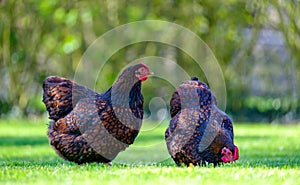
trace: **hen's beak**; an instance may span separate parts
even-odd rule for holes
[[[147,74],[150,75],[154,75],[154,72],[151,71]]]

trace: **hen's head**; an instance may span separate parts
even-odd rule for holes
[[[228,149],[230,148],[224,147],[222,148],[221,153],[222,157],[221,158],[222,162],[228,163],[231,162],[236,161],[239,157],[239,153],[237,145],[236,147],[235,145],[233,150]]]
[[[142,81],[142,82],[148,79],[148,75],[152,75],[153,73],[147,65],[141,62],[140,62],[136,64],[127,68],[122,72],[121,76],[122,76],[128,79],[126,80],[133,79],[135,81]]]
[[[147,65],[141,62],[140,62],[133,67],[136,69],[134,73],[135,73],[135,77],[139,79],[139,80],[143,82],[144,81],[148,79],[148,75],[154,74],[153,73]]]

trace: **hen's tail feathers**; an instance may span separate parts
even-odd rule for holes
[[[191,77],[191,80],[194,81],[198,81],[198,78],[196,77]]]
[[[56,121],[69,113],[80,99],[91,96],[96,94],[96,93],[89,89],[85,87],[79,85],[67,79],[55,76],[50,76],[45,79],[43,83],[43,101],[49,114],[49,118],[54,120]]]

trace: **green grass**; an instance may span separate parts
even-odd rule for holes
[[[47,120],[0,120],[0,184],[112,184],[225,184],[294,184],[300,181],[300,144],[299,140],[300,132],[300,125],[235,124],[235,143],[239,146],[240,154],[240,158],[235,164],[227,164],[214,168],[213,166],[188,168],[184,167],[177,167],[173,162],[166,154],[163,134],[167,124],[154,125],[149,123],[144,123],[144,126],[134,145],[121,154],[110,166],[95,163],[79,166],[73,163],[67,162],[59,158],[48,144],[48,140],[46,136]]]

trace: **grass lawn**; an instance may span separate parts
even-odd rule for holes
[[[235,124],[235,144],[239,146],[240,154],[240,158],[235,164],[227,164],[214,168],[213,166],[188,168],[184,167],[177,167],[167,154],[164,142],[164,133],[167,123],[156,125],[145,122],[143,128],[136,141],[129,149],[119,155],[117,159],[109,166],[93,163],[80,166],[73,163],[67,162],[59,158],[48,144],[48,140],[46,136],[47,120],[0,120],[0,184],[115,184],[228,184],[296,184],[300,182],[300,125]]]

